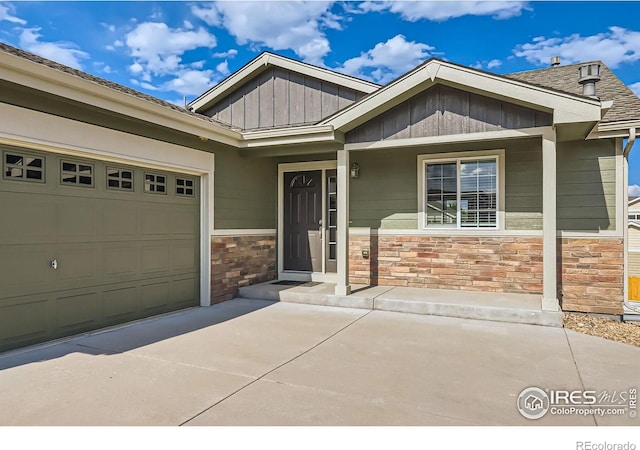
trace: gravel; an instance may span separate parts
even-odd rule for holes
[[[584,314],[570,313],[565,313],[564,324],[565,327],[574,331],[636,346],[640,347],[640,323],[636,322],[623,322],[607,318]]]

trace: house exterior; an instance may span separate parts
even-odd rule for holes
[[[0,202],[6,213],[0,223],[0,350],[189,306],[211,304],[233,298],[240,286],[279,279],[335,282],[337,295],[348,295],[356,284],[418,287],[540,295],[542,309],[622,314],[626,287],[624,256],[627,156],[640,122],[640,101],[601,61],[501,76],[432,58],[385,87],[265,52],[184,109],[0,43],[0,145],[3,161]],[[578,77],[579,66],[592,68],[581,80],[589,89],[586,96]]]
[[[628,251],[628,275],[632,277],[640,277],[640,197],[630,197],[628,204],[628,239],[627,243]]]

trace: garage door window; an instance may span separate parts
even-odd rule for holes
[[[112,167],[107,167],[107,188],[110,189],[130,191],[133,191],[133,171]]]
[[[192,179],[180,178],[176,178],[176,195],[194,197],[194,182]]]
[[[155,174],[145,173],[145,178],[144,191],[147,193],[166,194],[166,176],[162,175]]]
[[[4,176],[6,179],[39,182],[44,182],[44,158],[27,155],[15,152],[5,152],[3,157],[4,161]]]
[[[87,187],[94,187],[94,166],[91,164],[81,163],[69,161],[61,161],[61,183],[67,185],[71,185]]]

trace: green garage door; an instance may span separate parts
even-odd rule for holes
[[[0,147],[3,174],[0,178],[0,351],[183,308],[199,304],[199,178],[194,176],[9,147]]]

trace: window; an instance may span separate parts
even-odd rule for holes
[[[436,159],[423,155],[418,158],[422,162],[421,183],[422,211],[423,215],[422,222],[424,228],[477,229],[499,227],[498,215],[499,189],[499,167],[500,155],[483,152],[473,156],[443,159]]]
[[[640,214],[629,214],[628,216],[628,220],[635,221],[639,221],[640,219]]]
[[[133,191],[133,171],[129,170],[112,167],[107,167],[106,171],[107,175],[107,188],[120,190]]]
[[[149,193],[166,194],[166,176],[157,174],[145,173],[144,190],[145,192]]]
[[[4,152],[4,177],[7,179],[28,181],[37,182],[44,182],[44,158],[29,155],[11,151]]]
[[[90,187],[94,186],[94,166],[91,164],[81,163],[63,160],[61,163],[61,183],[67,185],[72,185]]]
[[[194,182],[192,179],[182,178],[176,178],[176,195],[183,196],[187,196],[194,197]]]

